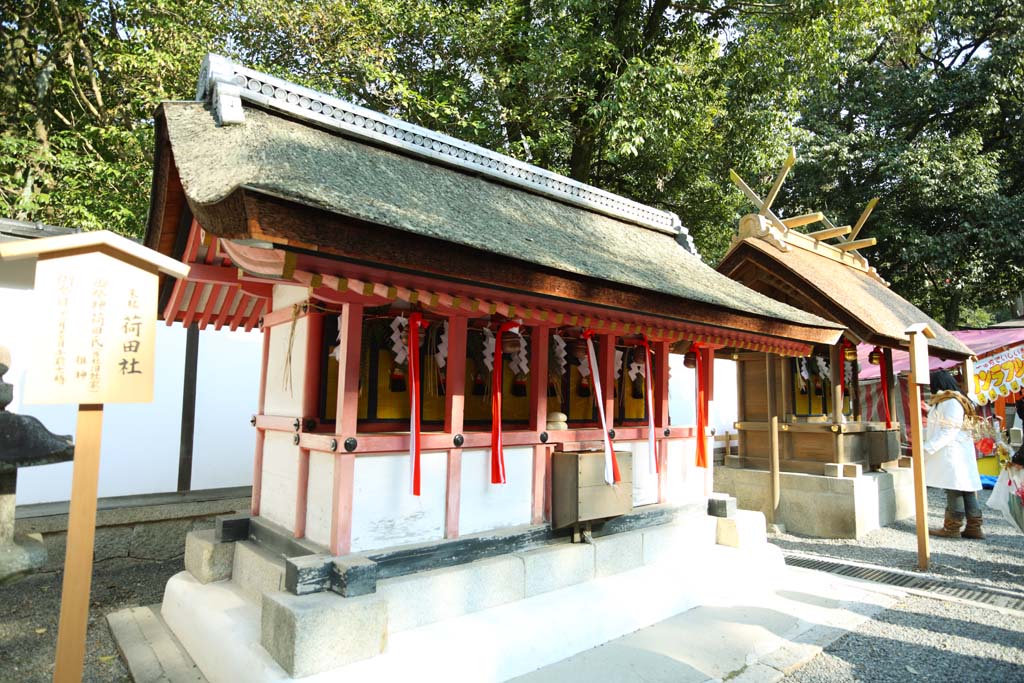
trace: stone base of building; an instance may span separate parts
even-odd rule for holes
[[[780,551],[766,542],[764,516],[742,510],[726,517],[712,517],[697,509],[678,515],[673,523],[594,538],[592,543],[557,542],[459,565],[378,580],[375,592],[346,598],[331,590],[302,595],[287,592],[285,561],[248,540],[219,544],[207,534],[190,535],[185,570],[168,581],[161,612],[164,620],[210,683],[233,681],[373,681],[429,678],[432,673],[449,680],[502,681],[519,676],[702,604],[736,598],[774,584],[784,565]]]
[[[831,465],[826,476],[784,472],[780,474],[780,503],[774,522],[785,527],[787,532],[823,538],[860,538],[871,531],[914,515],[913,473],[909,467],[890,467],[884,472],[862,472],[860,465]],[[739,509],[760,511],[771,521],[770,473],[763,470],[720,467],[715,470],[714,491],[735,496]]]

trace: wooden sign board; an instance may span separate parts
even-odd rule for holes
[[[36,265],[35,287],[37,316],[34,327],[33,355],[25,384],[24,402],[31,404],[96,404],[152,401],[155,364],[155,333],[157,298],[157,275],[100,251],[40,259]]]

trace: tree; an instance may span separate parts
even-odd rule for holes
[[[40,1],[6,3],[0,23],[0,46],[3,68],[3,96],[0,100],[0,215],[90,229],[106,228],[125,234],[140,235],[147,212],[152,149],[152,113],[158,101],[186,96],[193,90],[203,52],[219,32],[209,4],[173,2],[169,0],[108,2],[90,0]]]
[[[810,133],[784,201],[797,210],[826,209],[845,222],[855,219],[871,195],[882,197],[864,235],[877,235],[880,244],[868,254],[873,264],[892,281],[894,289],[951,328],[957,327],[966,313],[1003,304],[1024,284],[1024,272],[1019,255],[1020,220],[1024,214],[1024,179],[1019,136],[1013,135],[1023,116],[1021,84],[1024,78],[1024,7],[1012,0],[957,2],[942,0],[903,17],[901,21],[864,25],[846,37],[833,78],[819,83],[803,100],[801,125]]]

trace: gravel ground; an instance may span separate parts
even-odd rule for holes
[[[784,679],[788,683],[837,683],[859,681],[878,683],[916,681],[945,683],[979,681],[1007,683],[1024,682],[1024,613],[999,611],[983,606],[915,596],[910,596],[861,625],[860,629],[836,641],[811,661]]]
[[[0,587],[0,681],[7,683],[47,683],[52,680],[58,629],[62,572],[35,574],[14,584]],[[94,568],[83,680],[87,683],[128,683],[131,679],[112,640],[105,618],[107,614],[128,607],[151,605],[161,602],[165,584],[172,575],[182,570],[183,564],[180,558],[161,562],[129,559],[114,559],[97,563]]]
[[[930,537],[931,562],[930,573],[970,583],[1024,591],[1024,535],[997,513],[984,506],[991,492],[986,490],[979,493],[985,517],[983,529],[988,537],[982,541],[958,538]],[[871,532],[861,539],[820,539],[787,534],[772,535],[771,541],[783,549],[907,570],[917,570],[917,544],[915,520],[911,518],[898,521],[887,527]],[[941,526],[945,504],[945,494],[939,489],[928,489],[929,526]]]

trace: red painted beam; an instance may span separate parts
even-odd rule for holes
[[[210,293],[199,321],[199,330],[205,329],[217,309],[217,302],[225,285],[211,285]]]
[[[234,290],[233,295],[229,292],[225,299],[217,318],[215,322],[215,330],[220,330],[230,319],[232,310],[244,303],[245,297],[240,288],[236,286]]]
[[[321,353],[324,321],[324,313],[315,312],[307,316],[307,329],[305,355],[305,363],[302,387],[302,405],[301,410],[303,419],[319,419],[320,376],[323,358]],[[306,530],[310,451],[300,447],[298,455],[298,465],[295,498],[295,517],[294,538],[304,538]]]
[[[445,387],[446,395],[445,432],[449,434],[460,434],[464,429],[465,375],[467,332],[467,321],[465,317],[457,316],[448,319],[448,352]],[[452,448],[448,452],[447,465],[445,538],[457,538],[459,534],[459,522],[461,506],[461,498],[462,448]]]
[[[409,450],[409,433],[368,433],[340,432],[333,434],[321,432],[300,432],[299,446],[313,451],[331,452],[331,442],[335,441],[339,449],[348,437],[356,437],[357,445],[353,452],[356,456],[386,453],[403,453]],[[556,431],[549,432],[548,446],[567,443],[598,442],[603,438],[600,428],[586,428],[588,429]],[[454,434],[439,432],[421,434],[422,451],[447,451],[453,447]],[[506,446],[533,446],[540,445],[538,434],[531,430],[503,432],[503,441]],[[647,439],[647,427],[617,427],[614,443]],[[490,432],[465,432],[462,449],[473,448],[487,448],[490,444]],[[695,427],[671,427],[669,439],[694,438]],[[292,426],[278,428],[267,431],[295,432]],[[272,418],[277,419],[295,419],[291,418]],[[663,430],[656,433],[663,435]]]
[[[339,364],[335,421],[337,436],[334,443],[342,442],[346,438],[345,434],[353,435],[357,432],[358,410],[358,391],[362,341],[363,306],[356,304],[348,303],[343,305],[339,323],[339,329],[344,351],[341,355]],[[338,453],[334,460],[334,472],[332,494],[330,550],[335,555],[347,554],[351,549],[352,504],[354,485],[354,455]],[[406,435],[406,451],[408,448],[408,435]],[[330,451],[330,442],[324,450]]]
[[[262,300],[254,298],[246,294],[236,309],[236,310],[231,319],[230,328],[231,331],[236,331],[246,317],[246,312],[248,309],[251,301],[254,307],[258,306]]]
[[[260,318],[261,317],[266,306],[266,301],[257,299],[252,311],[246,320],[244,326],[245,331],[247,332],[256,327]]]
[[[190,268],[188,279],[190,281],[214,284],[237,285],[239,281],[237,269],[217,265],[193,264]]]
[[[254,469],[251,500],[251,514],[258,517],[260,512],[263,454],[265,439],[265,433],[264,429],[257,429],[254,457]],[[258,405],[258,411],[261,415],[265,408],[267,373],[269,359],[270,337],[270,331],[263,331],[263,336]]]
[[[539,432],[545,431],[547,419],[548,389],[548,371],[550,327],[541,325],[531,328],[530,341],[531,345],[530,354],[531,400],[530,429]]]
[[[186,328],[190,326],[194,320],[204,291],[209,285],[202,283],[194,283],[193,289],[188,308],[182,319],[182,323]]]

